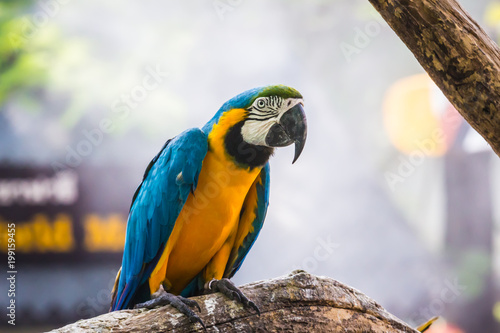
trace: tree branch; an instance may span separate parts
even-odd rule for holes
[[[265,332],[270,331],[313,332],[417,332],[389,313],[373,300],[356,290],[330,278],[313,276],[303,271],[294,271],[288,276],[252,283],[241,287],[242,291],[261,308],[261,316],[218,293],[192,298],[198,302],[201,308],[200,318],[204,321],[208,332]],[[203,328],[198,324],[192,324],[181,314],[169,305],[150,310],[126,310],[109,313],[93,318],[80,321],[52,331],[53,333],[92,332],[96,331],[103,332],[203,332]]]
[[[368,0],[372,4],[406,45],[413,53],[422,66],[454,106],[475,130],[484,137],[496,153],[500,156],[500,116],[499,112],[500,104],[500,49],[486,34],[481,28],[463,9],[456,0]]]

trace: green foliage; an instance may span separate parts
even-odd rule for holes
[[[43,37],[32,23],[26,12],[30,8],[32,1],[4,1],[0,3],[0,105],[3,104],[9,95],[27,89],[32,89],[42,85],[46,77],[46,66],[44,60],[44,49],[47,44]]]

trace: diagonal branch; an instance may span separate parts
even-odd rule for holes
[[[456,0],[368,0],[372,4],[406,45],[411,50],[418,61],[455,107],[474,129],[486,139],[496,153],[500,156],[500,50],[481,28],[464,10]]]

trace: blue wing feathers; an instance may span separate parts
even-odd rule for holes
[[[161,151],[155,156],[146,169],[143,180],[134,195],[128,219],[124,253],[120,278],[114,299],[112,310],[128,308],[140,286],[145,283],[157,262],[174,226],[176,220],[192,188],[196,186],[202,163],[207,151],[207,135],[199,129],[189,129],[176,137],[166,142]],[[177,177],[182,172],[182,184],[177,184]]]

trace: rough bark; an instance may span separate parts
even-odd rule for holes
[[[456,0],[368,0],[372,4],[411,51],[430,76],[450,101],[474,129],[484,137],[496,153],[500,156],[500,79],[499,75],[500,61],[500,49],[486,34],[481,28],[463,9]]]
[[[198,302],[201,308],[200,318],[204,321],[208,332],[358,332],[418,332],[389,313],[373,300],[356,290],[330,278],[313,276],[303,271],[294,271],[290,275],[266,281],[255,282],[241,287],[242,291],[261,308],[260,316],[218,293],[193,298]],[[170,305],[150,310],[126,310],[109,313],[93,318],[80,321],[52,331],[53,333],[92,332],[203,332],[203,328],[198,324],[192,324],[181,314]]]

